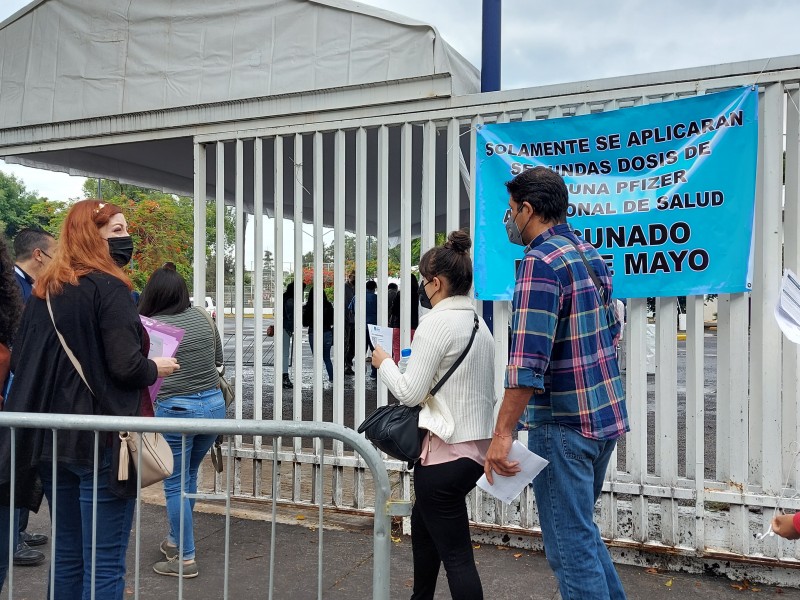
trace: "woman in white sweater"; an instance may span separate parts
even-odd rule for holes
[[[419,321],[407,370],[403,374],[382,347],[375,348],[372,357],[373,366],[379,369],[379,376],[398,401],[410,406],[418,405],[467,348],[477,318],[479,326],[472,345],[462,362],[436,394],[436,401],[448,418],[432,421],[424,409],[420,414],[420,427],[430,430],[424,441],[421,457],[414,469],[414,486],[416,499],[411,516],[414,581],[412,600],[433,599],[440,564],[444,563],[452,599],[483,599],[481,583],[474,561],[465,497],[472,490],[483,471],[484,458],[492,437],[494,396],[494,341],[484,322],[476,317],[472,300],[467,296],[472,286],[473,276],[469,250],[472,241],[464,231],[453,231],[444,246],[432,248],[421,259],[419,297],[421,306],[432,310]]]

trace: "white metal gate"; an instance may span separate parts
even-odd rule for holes
[[[799,547],[775,537],[757,540],[779,498],[783,508],[800,509],[797,460],[799,371],[797,347],[784,341],[772,316],[783,266],[800,269],[800,89],[800,56],[790,58],[453,98],[371,105],[368,89],[361,107],[303,114],[301,118],[266,118],[195,137],[195,191],[202,200],[207,184],[223,184],[225,175],[235,177],[237,291],[243,282],[245,178],[254,176],[255,288],[262,289],[262,218],[265,201],[274,222],[274,264],[295,263],[295,280],[302,278],[302,222],[312,223],[315,255],[315,330],[321,329],[323,221],[334,229],[335,332],[343,332],[344,231],[356,231],[356,357],[364,356],[365,241],[368,233],[378,238],[378,291],[386,290],[389,236],[400,236],[402,274],[400,289],[409,289],[412,235],[421,237],[422,252],[433,245],[434,234],[465,226],[474,231],[474,186],[470,177],[475,154],[475,126],[482,123],[567,117],[671,100],[744,85],[759,86],[759,138],[754,293],[720,296],[718,308],[716,372],[705,375],[703,297],[688,297],[685,353],[677,347],[675,298],[658,298],[656,313],[656,374],[649,384],[645,365],[647,316],[646,300],[633,298],[628,304],[626,388],[631,431],[612,461],[599,510],[601,533],[619,547],[685,557],[741,557],[745,562],[793,565],[800,555]],[[340,368],[336,368],[332,394],[323,389],[324,372],[319,335],[312,363],[303,365],[301,344],[293,345],[294,372],[313,371],[313,419],[321,421],[328,402],[332,421],[351,426],[364,419],[371,385],[363,369],[357,369],[351,401]],[[473,520],[491,531],[522,533],[538,526],[531,489],[509,509],[475,492],[470,503]],[[331,504],[343,508],[368,509],[362,464],[336,441]],[[315,449],[296,444],[279,455],[292,480],[289,501],[310,502],[303,492],[303,465],[315,465]],[[494,303],[497,395],[501,397],[507,342],[508,303]],[[255,401],[252,418],[285,418],[280,377],[283,339],[277,334],[274,344],[273,410],[267,415]],[[257,438],[250,444],[239,438],[234,449],[238,473],[272,457]],[[290,208],[296,231],[293,257],[283,256],[285,206]],[[255,365],[261,364],[262,294],[255,293]],[[204,202],[197,202],[195,256],[204,256]],[[401,463],[389,460],[403,498],[410,497],[410,476]],[[298,384],[291,393],[291,419],[303,419],[303,392]],[[195,264],[194,296],[203,298],[204,264]],[[217,185],[217,230],[221,235],[225,185]],[[301,340],[299,285],[295,290],[294,340]],[[409,312],[406,298],[401,326],[403,347],[409,343]],[[334,365],[344,363],[343,335],[335,335]],[[254,369],[254,397],[263,398],[263,369]],[[236,337],[242,337],[242,295],[236,294]],[[236,371],[237,398],[242,399],[243,362],[237,352]],[[379,323],[386,325],[385,294],[379,294]],[[266,491],[237,487],[237,494],[263,497]],[[386,402],[386,390],[377,383],[377,403]],[[685,361],[685,381],[678,382],[678,362]],[[282,306],[276,301],[275,324],[282,323]],[[277,273],[273,288],[280,294],[283,274]],[[648,406],[648,385],[653,391],[654,405]],[[785,148],[785,196],[782,180]]]

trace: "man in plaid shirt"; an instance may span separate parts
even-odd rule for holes
[[[592,245],[578,238],[567,223],[568,191],[561,176],[542,166],[523,172],[506,184],[510,197],[505,223],[510,242],[527,247],[516,274],[509,360],[507,367],[504,398],[484,468],[491,483],[493,472],[507,477],[519,471],[518,464],[507,459],[518,422],[529,429],[529,449],[551,462],[533,482],[547,559],[556,576],[563,600],[622,599],[626,596],[608,551],[593,520],[594,506],[600,494],[605,473],[618,437],[628,431],[627,414],[616,354],[620,326],[611,300],[612,282],[607,267]]]

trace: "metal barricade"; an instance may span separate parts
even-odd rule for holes
[[[182,434],[182,447],[185,451],[187,435],[204,434],[235,436],[250,435],[272,438],[275,449],[280,448],[281,438],[314,438],[316,453],[316,497],[319,509],[318,538],[317,598],[323,598],[323,467],[325,463],[324,439],[337,440],[351,447],[371,471],[374,484],[375,502],[373,533],[373,557],[372,598],[388,600],[390,577],[391,517],[410,514],[410,502],[391,502],[389,477],[381,457],[369,442],[352,430],[337,424],[318,422],[261,421],[222,419],[183,419],[36,414],[30,413],[0,413],[0,429],[9,428],[11,441],[11,490],[15,485],[16,457],[15,440],[19,430],[36,429],[53,431],[53,488],[56,488],[56,469],[58,461],[56,440],[60,431],[94,431],[94,477],[92,527],[92,598],[95,599],[95,544],[97,528],[97,493],[99,454],[103,432],[152,432]],[[233,452],[227,451],[225,472],[226,484],[224,493],[186,493],[185,470],[181,470],[181,486],[182,498],[225,501],[225,529],[223,598],[229,598],[230,526]],[[279,452],[273,452],[271,534],[269,561],[269,599],[274,597],[275,579],[277,493],[276,475]],[[135,524],[134,598],[140,598],[141,492],[136,497]],[[9,559],[6,587],[9,598],[14,598],[14,543],[13,528],[9,527],[10,533],[8,541]],[[51,565],[57,560],[56,517],[55,497],[51,509],[53,543],[50,550]],[[14,524],[14,496],[12,492],[9,507],[0,507],[3,513],[8,510],[9,523]],[[182,502],[178,557],[182,556],[184,511]],[[54,597],[54,574],[51,568],[49,587],[50,599]],[[178,576],[178,598],[183,599],[183,577]],[[140,469],[136,468],[137,489],[141,490]],[[179,559],[181,576],[184,562]],[[182,467],[177,461],[174,469]]]

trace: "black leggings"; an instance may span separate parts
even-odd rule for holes
[[[474,561],[465,497],[472,490],[483,471],[483,466],[468,458],[462,458],[454,461],[432,466],[414,466],[414,487],[416,498],[411,517],[414,570],[414,583],[412,600],[433,600],[440,564],[444,564],[452,600],[483,600],[483,594],[480,579]]]

